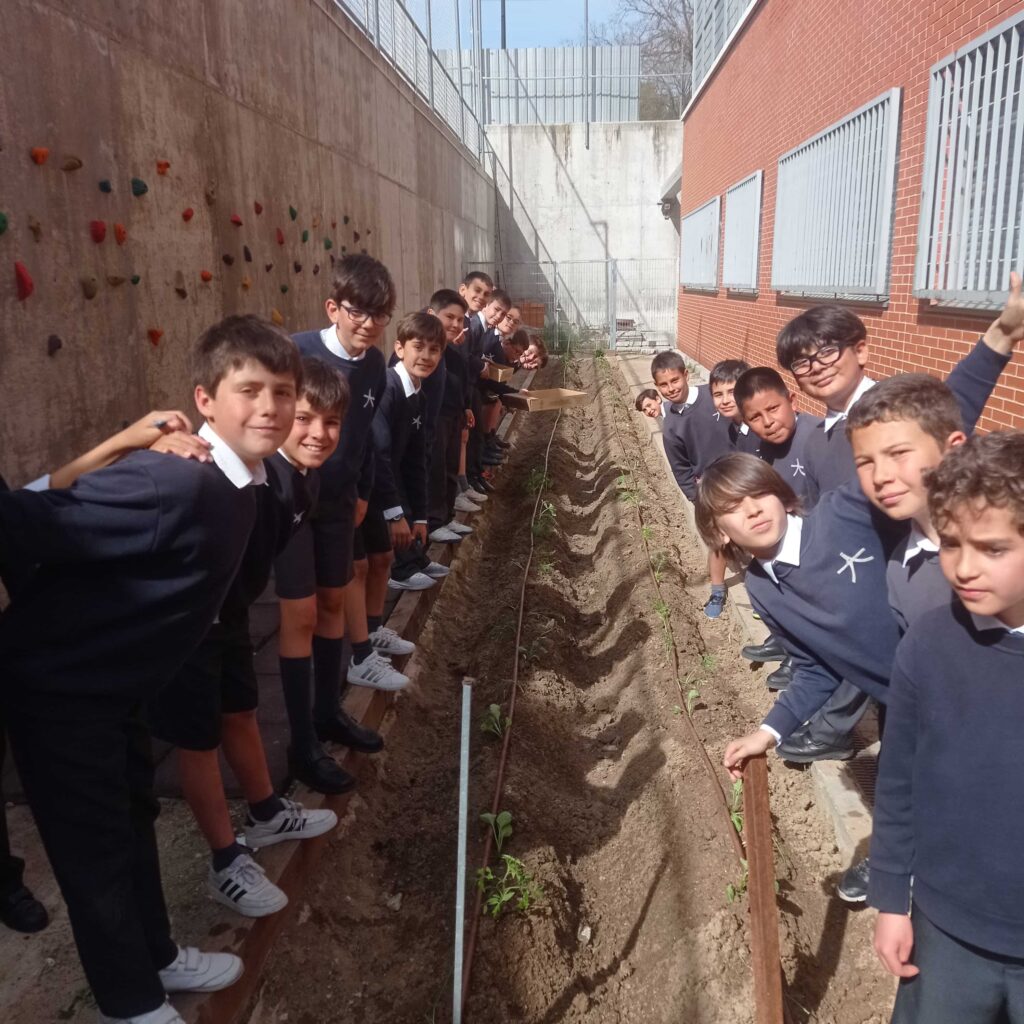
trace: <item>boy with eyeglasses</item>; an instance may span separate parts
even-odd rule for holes
[[[378,344],[396,303],[395,283],[386,267],[373,257],[352,253],[339,260],[325,309],[331,326],[298,334],[292,338],[303,356],[317,356],[346,377],[351,395],[336,451],[321,469],[320,499],[313,521],[316,585],[316,597],[282,603],[282,633],[293,635],[308,630],[313,621],[314,718],[322,724],[321,739],[364,749],[372,745],[365,729],[355,736],[337,713],[341,695],[342,646],[347,626],[353,657],[347,673],[347,682],[390,690],[400,689],[409,681],[374,649],[369,637],[365,600],[365,571],[358,580],[354,568],[354,532],[365,517],[373,482],[374,454],[370,441],[372,421],[386,386],[386,364]],[[351,782],[329,755],[291,765],[294,776],[320,792],[342,792]],[[286,676],[302,659],[282,658],[282,683],[290,684]]]

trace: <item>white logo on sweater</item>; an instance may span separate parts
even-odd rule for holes
[[[302,522],[304,514],[302,511],[300,511],[293,514],[293,525],[298,525]]]
[[[795,463],[791,464],[791,469],[793,469],[793,476],[801,475],[806,477],[805,469],[798,458]]]
[[[856,584],[856,565],[869,563],[875,560],[873,555],[863,557],[865,549],[861,548],[852,557],[840,551],[840,557],[844,563],[836,573],[838,575],[849,569],[851,576],[851,582]]]
[[[375,406],[375,399],[372,390],[368,390],[364,396],[364,404],[363,408]]]
[[[417,415],[412,421],[413,426],[418,430],[420,429],[421,425],[421,417]]]

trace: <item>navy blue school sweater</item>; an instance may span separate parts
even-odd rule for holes
[[[1001,629],[978,629],[958,600],[930,612],[912,626],[896,652],[875,796],[868,903],[883,912],[906,914],[912,898],[932,923],[958,940],[994,953],[1020,958],[1024,953],[1024,874],[1020,869],[1020,853],[1024,846],[1024,789],[1020,786],[1021,754],[1020,728],[1024,718],[1024,636]]]
[[[776,562],[772,565],[779,582],[773,581],[757,558],[749,564],[745,582],[751,601],[773,635],[779,638],[794,662],[793,680],[764,720],[784,739],[821,708],[844,678],[885,704],[892,661],[900,633],[887,601],[886,557],[870,505],[855,481],[829,492],[802,520],[799,566]]]
[[[909,536],[900,543],[887,565],[887,583],[889,603],[902,632],[906,632],[910,626],[930,612],[949,603],[955,599],[951,588],[941,570],[938,553],[924,550],[919,551],[903,564]]]
[[[438,419],[444,404],[444,398],[447,381],[447,373],[443,354],[442,358],[432,374],[421,382],[421,393],[423,401],[425,418],[424,423],[427,430],[425,441],[428,451],[432,448]],[[392,369],[399,361],[397,355],[393,352],[388,361],[388,367]]]
[[[805,444],[805,454],[807,478],[806,500],[809,505],[818,501],[821,495],[855,477],[856,472],[851,445],[845,430],[845,423],[841,419],[827,432],[823,424],[810,435]],[[980,341],[954,368],[945,382],[957,400],[964,422],[965,431],[970,433],[980,417],[995,385],[1011,357],[1000,355]]]
[[[733,451],[760,456],[761,440],[751,429],[742,430],[742,426],[730,421],[728,431],[731,449]]]
[[[215,465],[147,451],[132,454],[110,467],[85,474],[71,489],[0,494],[0,565],[14,552],[19,560],[31,559],[39,567],[0,620],[0,660],[4,686],[56,693],[86,693],[144,700],[169,682],[212,625],[238,569],[256,517],[255,487],[236,488]]]
[[[395,367],[387,370],[387,382],[378,413],[373,422],[372,435],[376,460],[376,473],[373,492],[373,504],[383,510],[402,507],[413,521],[427,521],[427,451],[425,442],[424,405],[421,390],[407,397],[401,376]]]
[[[676,483],[691,502],[695,500],[697,482],[706,467],[717,458],[732,451],[729,433],[730,421],[722,417],[715,408],[709,389],[703,384],[695,389],[697,393],[692,403],[681,407],[671,406],[666,411],[662,429],[664,446]]]
[[[340,357],[325,345],[323,334],[336,334],[333,326],[325,331],[307,331],[292,336],[301,354],[318,357],[346,376],[350,390],[350,403],[343,421],[339,443],[336,450],[321,469],[321,499],[331,502],[352,497],[354,489],[360,499],[368,500],[373,486],[373,447],[370,441],[371,424],[384,390],[386,367],[383,355],[377,348],[370,348],[361,359],[355,360]]]
[[[448,344],[445,349],[443,364],[446,372],[445,387],[441,410],[443,415],[450,417],[462,415],[469,406],[469,389],[467,358],[462,344]]]
[[[821,427],[823,420],[808,413],[798,413],[793,433],[787,441],[778,444],[762,441],[758,453],[759,457],[773,467],[792,488],[801,502],[805,501],[808,483],[806,468],[805,446],[812,433]],[[841,429],[840,424],[834,429]]]

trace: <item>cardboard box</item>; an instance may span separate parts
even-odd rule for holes
[[[505,382],[511,379],[514,371],[512,367],[500,365],[485,359],[484,366],[483,378],[497,382]]]
[[[502,396],[502,402],[511,407],[528,411],[544,411],[586,405],[590,400],[589,393],[560,388],[527,391],[523,390],[516,394],[510,394]]]

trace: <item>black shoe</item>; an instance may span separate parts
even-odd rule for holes
[[[481,476],[468,477],[470,485],[473,489],[485,494],[493,492],[495,489],[493,485]]]
[[[316,735],[321,741],[341,744],[357,752],[371,754],[379,752],[384,746],[383,738],[375,731],[361,726],[344,711],[339,710],[337,718],[330,722],[315,724]]]
[[[777,747],[777,754],[783,761],[801,764],[822,760],[846,760],[852,757],[855,751],[851,744],[817,740],[809,732],[799,731]]]
[[[742,648],[741,653],[744,658],[751,661],[761,663],[775,661],[784,661],[787,657],[786,651],[774,636],[770,635],[765,642],[759,645],[747,645]]]
[[[44,929],[50,923],[46,909],[25,886],[19,886],[17,889],[0,899],[0,920],[9,928],[20,933],[35,933]]]
[[[288,761],[290,774],[298,781],[315,791],[326,794],[340,794],[348,792],[355,788],[357,779],[347,772],[331,757],[326,753],[302,759],[295,759],[289,750]]]
[[[766,680],[766,685],[769,690],[778,692],[786,690],[792,681],[793,675],[792,660],[788,658],[781,663],[780,667],[769,675]]]
[[[510,443],[499,437],[495,434],[490,439],[491,442],[499,448],[506,451],[512,447]]]
[[[846,871],[837,886],[837,895],[844,901],[850,903],[861,903],[866,902],[868,893],[869,871],[869,858],[864,858]]]
[[[495,466],[503,464],[505,460],[505,456],[501,453],[484,451],[481,461],[484,466]]]

